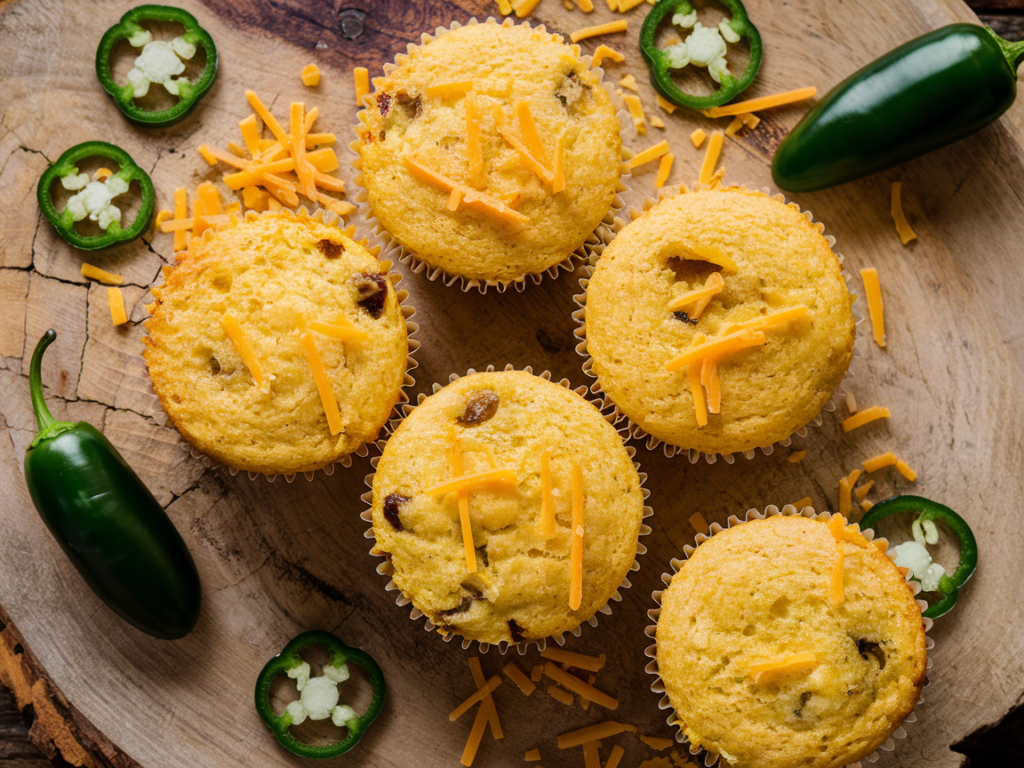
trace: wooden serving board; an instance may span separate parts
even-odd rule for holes
[[[48,160],[80,141],[105,138],[127,149],[154,177],[159,208],[170,207],[172,189],[215,177],[195,151],[202,141],[224,147],[248,112],[243,89],[253,88],[279,112],[293,99],[320,106],[320,129],[338,132],[343,156],[355,113],[351,69],[360,64],[374,72],[423,32],[497,11],[486,0],[239,0],[203,3],[180,0],[216,38],[222,59],[217,83],[193,116],[170,130],[145,131],[128,124],[96,82],[92,61],[98,39],[134,3],[126,0],[10,0],[0,3],[0,425],[0,622],[0,676],[36,714],[35,741],[79,766],[287,766],[301,763],[279,748],[251,706],[254,680],[264,663],[303,629],[326,628],[377,656],[389,680],[389,701],[349,764],[371,766],[457,766],[470,722],[449,723],[445,714],[474,689],[462,648],[423,631],[384,589],[359,516],[369,458],[308,481],[253,481],[197,458],[166,423],[140,358],[144,296],[172,255],[170,235],[157,235],[86,258],[125,277],[130,326],[111,328],[104,289],[80,278],[82,255],[65,244],[37,212],[34,187]],[[1024,290],[1024,104],[980,134],[888,173],[826,192],[793,197],[835,234],[849,270],[878,266],[885,294],[889,347],[882,351],[862,335],[848,384],[860,405],[886,404],[892,419],[843,435],[833,414],[793,446],[809,451],[802,464],[786,463],[787,449],[734,463],[694,464],[637,446],[655,512],[648,547],[623,601],[567,647],[610,656],[599,685],[623,701],[614,718],[637,724],[647,735],[670,736],[644,668],[648,609],[668,563],[696,533],[687,520],[697,510],[709,520],[810,495],[817,508],[835,508],[838,478],[875,453],[892,449],[920,472],[913,486],[883,471],[870,499],[908,490],[946,502],[970,520],[979,539],[982,565],[954,613],[936,623],[931,683],[908,738],[882,765],[959,766],[950,746],[999,719],[1024,697],[1024,579],[1020,578],[1023,415],[1024,326],[1017,313]],[[43,369],[51,407],[59,419],[86,420],[103,429],[155,492],[191,546],[204,582],[204,607],[197,630],[179,642],[157,642],[122,623],[90,593],[47,532],[30,502],[22,472],[23,452],[34,434],[26,377],[32,346],[48,326],[60,333]],[[571,315],[582,270],[519,292],[463,293],[413,274],[406,281],[422,329],[415,395],[467,368],[512,363],[584,384]],[[846,3],[748,1],[766,44],[764,66],[749,96],[815,84],[822,93],[848,73],[912,36],[973,15],[957,0],[863,0]],[[495,693],[507,737],[498,744],[485,737],[478,765],[514,765],[528,748],[541,747],[545,767],[583,765],[581,752],[555,752],[554,735],[605,719],[609,713],[564,706],[540,691],[527,700],[509,682]],[[694,127],[723,128],[726,122],[659,112],[636,46],[645,4],[629,14],[629,32],[584,43],[588,52],[602,41],[627,54],[607,77],[635,74],[648,114],[661,114],[668,126],[627,142],[639,149],[668,137],[676,156],[673,183],[694,180],[702,157],[687,140]],[[806,108],[799,106],[763,113],[760,128],[725,141],[726,181],[769,187],[770,154]],[[614,17],[602,2],[592,15],[566,11],[559,0],[544,0],[530,20],[563,33]],[[904,182],[904,204],[920,239],[901,247],[889,214],[890,183]],[[653,167],[628,181],[631,206],[653,194]],[[624,766],[635,766],[656,754],[626,734]],[[303,88],[298,71],[312,61],[324,72],[319,89]],[[482,659],[486,675],[497,674],[506,661],[493,650]],[[527,669],[537,661],[534,650],[519,661]]]

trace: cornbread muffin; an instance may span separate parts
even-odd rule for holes
[[[269,474],[313,471],[339,459],[376,437],[399,398],[407,364],[408,346],[405,320],[394,289],[375,257],[337,228],[308,217],[280,213],[249,216],[239,225],[208,235],[167,274],[165,284],[154,288],[144,356],[156,391],[171,422],[194,447],[232,468]],[[307,331],[318,354],[339,413],[341,431],[333,435],[303,336]],[[262,387],[224,326],[233,319],[266,378]],[[318,322],[346,329],[362,339],[342,340],[304,326]]]
[[[863,758],[884,742],[915,706],[924,683],[926,664],[925,638],[920,610],[906,581],[892,561],[851,526],[838,535],[824,522],[797,516],[774,516],[731,527],[700,545],[665,590],[656,632],[658,669],[682,729],[692,743],[719,754],[735,768],[836,768]],[[841,567],[840,603],[835,604],[833,572]],[[802,664],[789,656],[810,653],[814,659]]]
[[[600,259],[587,289],[585,314],[587,349],[602,390],[634,423],[660,441],[710,454],[746,451],[784,439],[817,415],[843,378],[852,356],[855,336],[852,300],[840,271],[840,265],[820,229],[796,209],[763,194],[741,188],[684,193],[662,201],[619,232]],[[761,330],[764,344],[732,352],[716,360],[721,412],[708,412],[705,425],[699,425],[697,408],[712,401],[707,388],[691,385],[689,365],[670,371],[665,366],[705,337],[708,344],[721,334],[738,332],[729,325],[762,320],[787,310],[803,315]],[[670,303],[720,277],[724,285],[695,321],[684,311],[670,311]]]
[[[374,217],[400,243],[426,264],[465,278],[495,282],[516,281],[560,263],[581,246],[610,210],[620,176],[621,148],[618,119],[611,101],[579,56],[579,47],[565,44],[561,37],[527,25],[484,23],[455,28],[397,58],[397,68],[374,80],[376,104],[360,113],[359,138],[352,146],[361,155],[362,179]],[[565,186],[561,191],[532,171],[515,144],[526,149],[551,174],[556,176],[560,157]],[[409,169],[409,161],[462,186],[467,196],[454,208],[452,186]],[[480,156],[473,155],[466,108],[479,126]],[[532,151],[530,125],[524,126],[521,110],[528,110],[543,150]],[[495,204],[509,207],[508,219],[482,210]]]
[[[528,641],[566,632],[592,617],[618,589],[634,561],[644,504],[638,474],[617,432],[590,403],[568,389],[525,372],[476,373],[459,379],[425,400],[402,423],[387,443],[374,478],[372,511],[375,551],[391,560],[396,586],[441,630],[484,643]],[[473,545],[467,554],[460,519],[459,492],[432,493],[430,489],[458,477],[495,469],[511,471],[515,478],[508,484],[477,485],[465,492]],[[571,479],[574,462],[580,467],[582,511],[582,589],[578,609],[571,609],[574,492]],[[550,498],[554,514],[553,527],[545,531],[544,455],[549,457]],[[474,560],[476,572],[470,572],[468,557]]]

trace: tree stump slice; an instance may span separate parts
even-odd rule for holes
[[[154,177],[158,208],[171,208],[172,189],[219,177],[195,151],[200,142],[224,147],[248,112],[243,90],[253,87],[278,114],[293,99],[320,107],[319,130],[336,132],[350,199],[355,194],[347,140],[356,118],[351,68],[366,65],[373,75],[425,31],[497,13],[496,4],[479,0],[352,0],[347,5],[311,0],[180,1],[215,38],[222,61],[217,82],[193,116],[168,130],[142,130],[129,124],[97,83],[92,64],[98,38],[134,3],[123,0],[8,0],[0,3],[0,70],[5,76],[0,133],[0,483],[4,498],[0,559],[0,679],[36,716],[32,737],[46,755],[61,754],[71,765],[252,768],[303,764],[278,746],[251,706],[254,679],[266,661],[302,630],[327,629],[376,656],[388,677],[389,700],[380,718],[349,759],[368,766],[408,766],[410,754],[425,768],[456,765],[470,726],[466,719],[450,725],[445,714],[474,690],[465,659],[477,653],[428,633],[386,592],[360,516],[370,458],[306,479],[251,480],[198,457],[166,422],[140,356],[147,293],[172,256],[171,237],[150,232],[134,243],[85,256],[64,243],[38,213],[34,188],[48,161],[82,140],[105,139],[122,146]],[[644,668],[648,609],[672,558],[695,536],[688,517],[699,510],[709,522],[810,495],[817,509],[836,508],[838,479],[875,453],[893,450],[920,473],[915,485],[881,471],[870,499],[910,491],[946,502],[973,523],[981,551],[981,567],[954,612],[936,623],[931,684],[904,741],[878,765],[941,768],[962,764],[950,746],[997,721],[1024,698],[1024,588],[1018,564],[1024,541],[1017,505],[1022,489],[1024,332],[1016,311],[1024,285],[1020,245],[1024,240],[1024,105],[1016,105],[995,124],[960,143],[878,176],[821,193],[790,196],[835,235],[849,271],[876,265],[883,279],[889,347],[876,348],[865,323],[847,387],[862,405],[888,405],[893,418],[844,435],[833,413],[792,447],[809,451],[803,463],[786,463],[787,450],[708,465],[636,446],[655,512],[640,569],[620,604],[566,647],[610,657],[599,684],[623,701],[613,718],[637,724],[644,735],[671,736]],[[88,421],[104,431],[152,489],[192,548],[203,580],[204,602],[199,625],[189,637],[169,644],[144,636],[116,618],[82,583],[35,513],[22,476],[23,453],[35,433],[27,387],[28,358],[37,339],[50,326],[60,334],[43,367],[50,406],[58,419]],[[414,398],[453,373],[507,363],[584,384],[571,315],[582,269],[519,292],[464,293],[401,268],[421,330]],[[765,63],[749,97],[814,84],[821,94],[847,74],[911,37],[950,22],[975,20],[967,7],[953,0],[830,4],[749,0],[748,9],[766,41]],[[547,767],[580,765],[579,750],[555,751],[556,734],[606,719],[610,713],[563,706],[540,691],[527,700],[509,683],[494,694],[508,736],[498,744],[485,737],[477,765],[506,765],[538,746]],[[636,150],[668,138],[677,157],[670,183],[693,182],[703,159],[687,139],[693,128],[723,129],[727,122],[659,111],[637,45],[645,5],[628,14],[629,32],[582,43],[587,53],[603,42],[627,54],[625,63],[606,65],[606,81],[635,74],[646,113],[662,117],[668,127],[624,138]],[[769,188],[773,148],[807,109],[801,105],[764,112],[759,128],[727,139],[721,162],[729,182]],[[129,325],[112,328],[103,289],[79,276],[82,259],[125,276]],[[617,18],[600,1],[589,15],[545,0],[529,20],[559,33]],[[889,213],[890,184],[904,184],[904,206],[920,239],[901,246]],[[653,195],[654,166],[626,179],[631,207]],[[537,654],[500,656],[493,649],[481,660],[488,676],[515,657],[528,670]],[[657,754],[628,734],[624,766]],[[298,72],[312,61],[324,72],[320,87],[303,88]]]

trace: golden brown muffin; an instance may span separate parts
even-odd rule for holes
[[[568,389],[525,372],[476,373],[459,379],[425,400],[402,423],[386,445],[373,482],[373,528],[376,539],[375,553],[387,555],[394,569],[394,582],[416,607],[443,630],[484,643],[529,641],[569,631],[593,616],[616,592],[634,561],[644,504],[638,474],[617,432],[593,405]],[[466,553],[457,491],[432,495],[430,489],[457,477],[496,468],[512,471],[512,484],[476,486],[466,494],[473,549]],[[570,607],[573,490],[571,480],[573,462],[581,468],[583,521],[581,601],[576,611]],[[542,462],[547,450],[555,524],[552,535],[543,530]],[[476,570],[469,570],[467,553]]]
[[[207,236],[168,273],[164,284],[155,288],[144,354],[155,390],[172,424],[198,449],[232,468],[269,474],[313,471],[339,459],[375,438],[399,399],[407,364],[408,346],[405,321],[395,290],[375,257],[337,228],[308,217],[281,213],[248,216],[245,221]],[[341,431],[333,435],[303,339],[306,323],[318,321],[356,331],[361,340],[341,340],[317,331],[309,331],[339,411]],[[227,335],[224,318],[234,318],[265,376],[265,386],[258,385],[238,346]]]
[[[855,334],[852,301],[836,258],[818,226],[795,209],[758,192],[731,188],[680,194],[659,203],[623,229],[603,253],[587,288],[585,313],[587,349],[602,390],[636,425],[665,443],[706,453],[732,453],[767,446],[785,438],[817,416],[839,385],[852,357]],[[760,320],[805,306],[804,316],[764,330],[765,344],[731,353],[717,362],[721,412],[707,414],[707,425],[699,425],[688,366],[668,371],[665,364],[686,352],[701,334],[710,342],[731,324]],[[724,285],[696,321],[683,312],[669,311],[670,302],[702,287],[717,272]]]
[[[892,561],[851,526],[837,536],[826,522],[795,516],[774,516],[733,526],[699,545],[664,592],[656,636],[658,670],[683,731],[692,743],[719,754],[734,768],[838,768],[866,756],[885,741],[915,706],[924,683],[926,664],[925,638],[921,614],[908,584]],[[841,567],[841,603],[833,596],[833,573]],[[801,666],[791,656],[811,653],[815,658]],[[788,662],[792,665],[763,672],[764,666]]]
[[[374,81],[376,103],[360,114],[359,139],[352,146],[361,155],[362,179],[373,215],[393,237],[426,264],[469,279],[507,283],[553,267],[579,249],[611,208],[619,178],[622,151],[615,107],[579,55],[578,47],[565,44],[560,37],[526,25],[483,23],[453,29],[397,58],[398,67]],[[451,188],[425,180],[424,172],[409,168],[410,161],[469,190],[468,196],[453,210]],[[544,172],[554,174],[560,154],[565,188],[560,191],[530,168],[517,146],[524,147],[543,167]],[[480,166],[473,158],[466,114],[475,107],[480,138]],[[542,149],[531,152],[530,134],[519,111],[528,106]],[[484,210],[495,203],[513,209],[505,220]],[[433,89],[453,84],[455,89],[438,95]],[[473,195],[482,195],[488,200],[473,202]],[[471,93],[457,87],[471,83]]]

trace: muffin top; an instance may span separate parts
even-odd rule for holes
[[[376,437],[400,396],[408,355],[406,324],[394,289],[375,257],[339,229],[308,217],[282,213],[247,216],[245,221],[207,236],[167,272],[165,284],[155,287],[144,356],[161,405],[181,434],[201,451],[232,468],[269,474],[311,471],[335,461]],[[311,362],[310,343],[321,364],[338,411],[338,422],[330,425]],[[264,374],[262,386],[242,356],[242,347],[227,335],[232,323]]]
[[[788,436],[820,412],[844,376],[853,352],[855,329],[851,297],[823,231],[795,208],[758,192],[733,188],[681,194],[664,200],[622,230],[603,253],[586,291],[586,346],[602,389],[633,422],[663,442],[707,453],[731,453],[766,446]],[[691,384],[690,374],[706,374],[702,360],[668,370],[666,364],[722,335],[753,336],[745,348],[733,349],[713,361],[720,412],[705,413],[706,424],[699,424],[697,410],[708,411],[714,399],[707,377],[703,386]],[[685,296],[717,282],[720,289],[694,321],[695,303],[677,307]],[[775,315],[789,319],[773,324]]]
[[[352,146],[362,155],[362,180],[375,216],[388,232],[426,264],[472,280],[510,282],[550,268],[578,249],[610,210],[619,178],[621,153],[618,118],[609,98],[580,57],[578,46],[565,45],[561,37],[527,25],[484,23],[455,28],[397,58],[397,67],[374,81],[376,103],[360,113],[359,139]]]
[[[593,405],[568,389],[525,372],[476,373],[459,379],[425,400],[402,423],[386,445],[373,482],[373,528],[377,543],[374,552],[386,555],[393,565],[395,584],[440,629],[485,643],[514,642],[541,638],[571,630],[594,615],[618,589],[634,561],[644,504],[638,474],[617,432]],[[464,493],[473,539],[469,550],[463,538],[458,491],[446,492],[443,486],[457,477],[495,470],[509,472],[507,482],[475,484]],[[573,531],[582,529],[582,566],[578,609],[571,608]],[[582,502],[580,526],[573,528],[573,504]],[[579,466],[580,488],[573,492],[573,465]],[[544,493],[545,474],[550,483],[550,493]]]
[[[926,663],[925,638],[920,610],[906,581],[890,558],[837,515],[831,524],[798,516],[775,516],[730,527],[700,545],[665,590],[657,630],[657,664],[684,734],[695,744],[719,753],[737,768],[834,768],[856,761],[882,744],[914,707],[924,682]],[[841,582],[833,582],[841,567]]]

